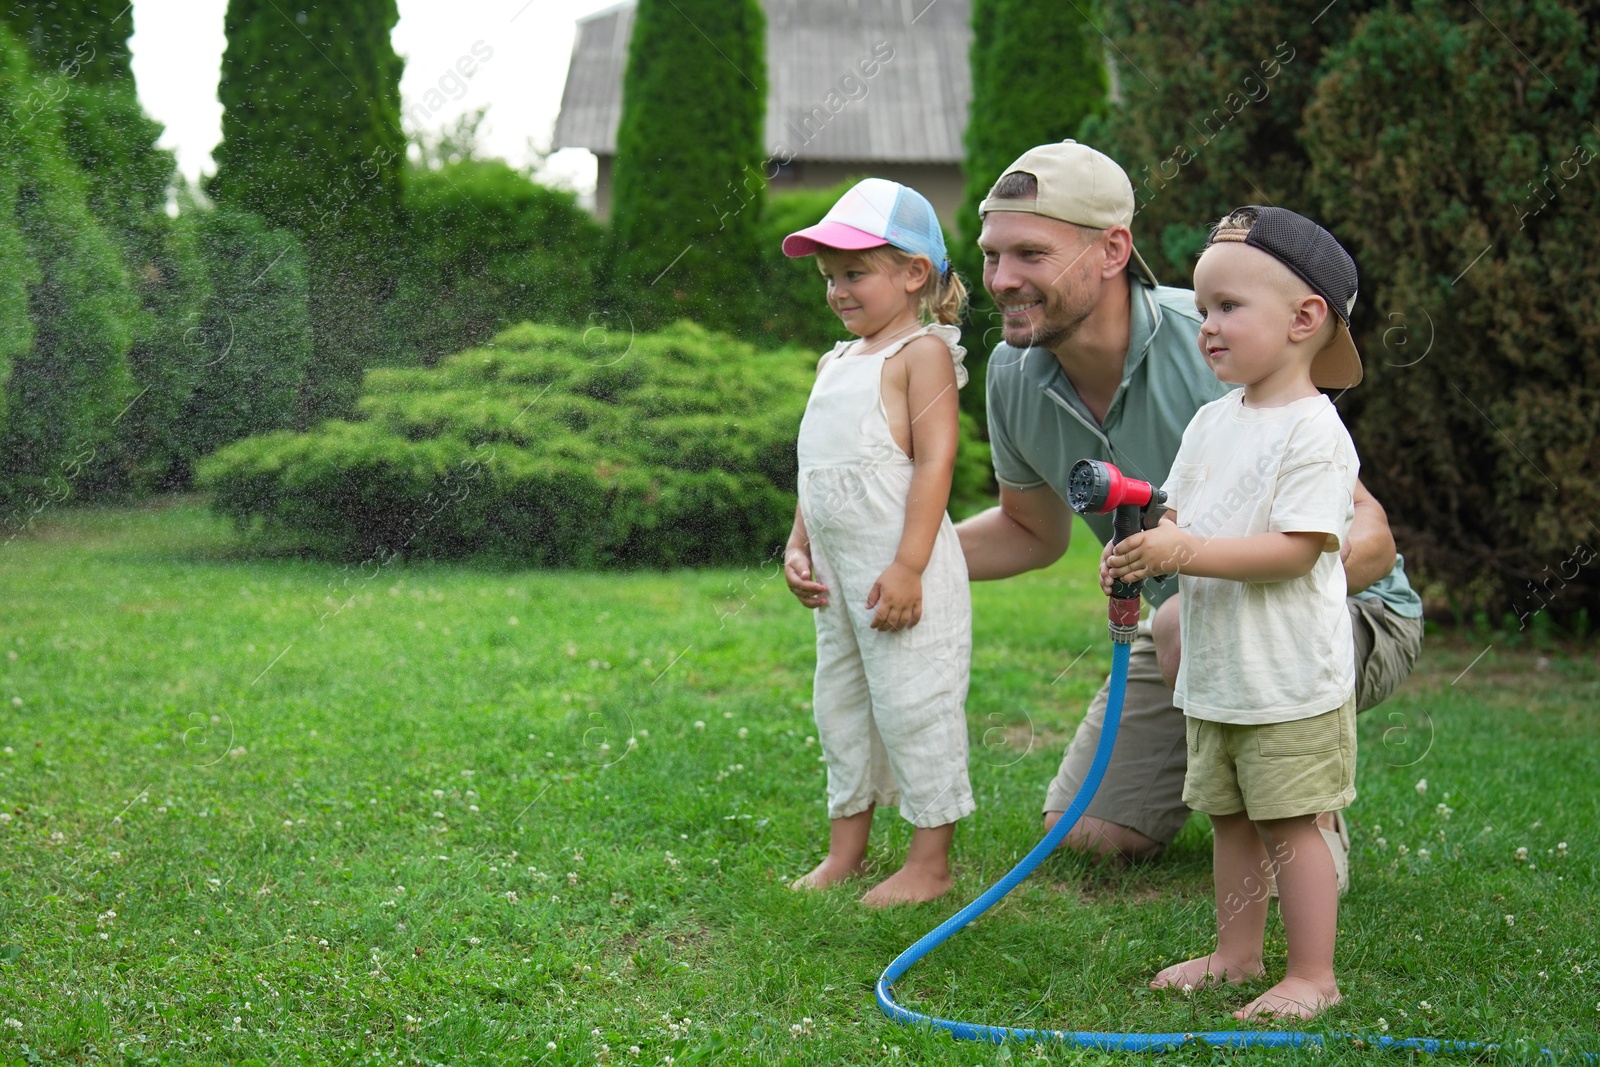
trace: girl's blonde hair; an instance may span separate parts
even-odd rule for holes
[[[930,263],[929,278],[918,294],[918,316],[921,321],[945,324],[959,324],[968,300],[968,290],[958,274],[951,268],[942,274]],[[928,260],[927,256],[915,256],[893,246],[885,244],[856,252],[868,268],[874,271],[892,272],[906,269],[916,259]],[[818,250],[817,257],[820,267],[834,250]]]

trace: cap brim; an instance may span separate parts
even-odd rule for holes
[[[886,245],[887,240],[843,223],[833,222],[822,222],[789,235],[783,240],[782,249],[785,255],[791,257],[801,257],[815,254],[821,249],[859,250]]]
[[[1159,282],[1151,269],[1146,263],[1138,251],[1136,247],[1131,247],[1130,257],[1127,269],[1149,285],[1153,287],[1159,286]]]
[[[1313,359],[1310,370],[1312,383],[1320,389],[1347,389],[1362,382],[1364,372],[1360,357],[1347,326],[1341,320],[1336,323],[1334,338]]]

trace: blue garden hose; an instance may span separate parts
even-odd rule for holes
[[[1128,673],[1129,644],[1114,644],[1112,674],[1101,736],[1088,775],[1063,815],[1033,850],[996,884],[900,954],[884,971],[876,984],[876,1000],[883,1013],[898,1022],[943,1028],[959,1039],[992,1042],[1050,1042],[1109,1051],[1141,1052],[1170,1050],[1188,1044],[1201,1043],[1214,1046],[1283,1048],[1327,1045],[1334,1040],[1347,1040],[1360,1047],[1437,1052],[1492,1052],[1499,1046],[1472,1041],[1428,1038],[1395,1038],[1382,1035],[1318,1034],[1295,1031],[1226,1031],[1150,1034],[1017,1028],[962,1022],[911,1011],[895,1002],[891,986],[919,960],[1009,894],[1054,850],[1079,819],[1094,796],[1103,778],[1117,735]],[[1577,1054],[1585,1063],[1600,1064],[1600,1056]],[[1543,1048],[1541,1054],[1554,1062],[1561,1054]]]

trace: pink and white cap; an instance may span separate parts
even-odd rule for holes
[[[856,184],[840,198],[819,223],[789,235],[783,240],[782,251],[789,257],[801,257],[816,254],[820,249],[861,250],[888,244],[914,255],[926,255],[940,273],[949,269],[949,263],[943,233],[932,205],[919,193],[907,186],[882,178],[867,178]]]

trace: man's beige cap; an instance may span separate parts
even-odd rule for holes
[[[995,210],[1032,213],[1091,228],[1129,227],[1134,216],[1135,201],[1131,183],[1123,169],[1107,155],[1070,139],[1030,149],[1008,167],[1001,177],[1014,172],[1027,172],[1036,178],[1038,193],[1035,199],[985,198],[979,206],[980,217]],[[1135,247],[1130,256],[1129,269],[1152,286],[1160,284]]]

